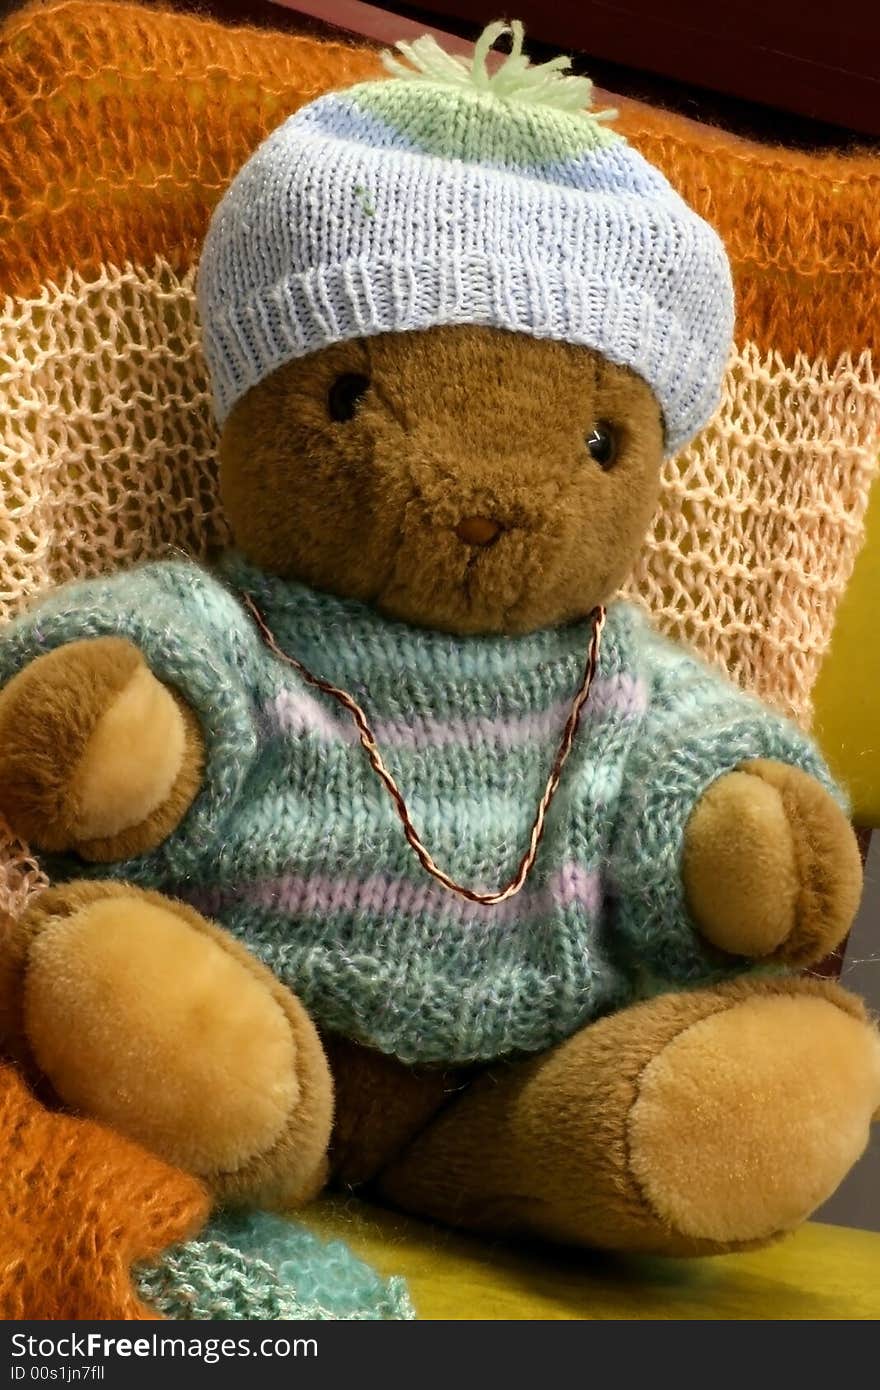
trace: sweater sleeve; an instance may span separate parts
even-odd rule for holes
[[[627,758],[611,856],[611,881],[617,904],[616,921],[629,956],[652,977],[673,982],[700,982],[724,974],[720,955],[701,936],[687,906],[682,881],[683,846],[687,822],[700,797],[714,781],[747,760],[770,759],[798,767],[818,779],[843,807],[846,803],[814,744],[797,726],[742,691],[698,657],[653,632],[646,626],[638,633],[641,661],[649,692],[647,714]]]
[[[112,635],[126,638],[139,648],[155,677],[179,692],[198,716],[205,743],[206,767],[202,789],[174,836],[176,866],[185,871],[199,844],[210,843],[238,794],[258,748],[258,718],[251,684],[244,674],[256,664],[261,641],[235,596],[199,565],[177,561],[148,564],[124,573],[73,583],[58,589],[0,633],[0,687],[40,655],[71,642]],[[153,880],[162,848],[139,862],[145,883]],[[135,867],[129,877],[141,877]]]

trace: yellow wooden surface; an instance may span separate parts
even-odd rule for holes
[[[297,1216],[323,1236],[340,1237],[383,1274],[405,1276],[419,1317],[430,1320],[737,1319],[880,1319],[880,1235],[811,1223],[775,1247],[746,1254],[688,1261],[610,1257],[547,1247],[529,1249],[459,1235],[347,1198],[338,1197],[324,1200]]]
[[[839,609],[829,652],[823,664],[815,691],[816,715],[814,730],[835,774],[850,790],[856,823],[880,828],[880,484],[874,484],[869,506],[867,538]]]

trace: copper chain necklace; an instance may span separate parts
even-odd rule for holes
[[[560,783],[562,771],[571,751],[579,727],[582,710],[588,698],[598,663],[602,635],[606,619],[606,609],[599,605],[591,614],[591,634],[582,681],[574,699],[545,788],[533,822],[528,847],[514,876],[504,888],[492,893],[481,893],[457,883],[437,865],[416,831],[403,796],[383,761],[372,730],[364,711],[349,693],[315,676],[299,661],[282,650],[251,594],[244,592],[242,597],[270,651],[284,663],[294,668],[309,685],[334,699],[350,713],[357,730],[360,742],[374,771],[390,797],[402,823],[406,839],[424,869],[448,891],[472,902],[487,906],[499,905],[519,893],[532,870],[543,835],[547,815]]]

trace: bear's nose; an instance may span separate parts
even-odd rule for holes
[[[461,519],[455,529],[455,533],[459,539],[468,544],[483,546],[491,545],[498,537],[503,529],[500,523],[491,518],[482,516],[469,516]]]

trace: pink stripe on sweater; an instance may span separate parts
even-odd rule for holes
[[[448,720],[417,716],[406,721],[378,720],[373,725],[379,746],[414,749],[455,745],[474,747],[484,744],[496,747],[513,748],[534,741],[544,741],[561,732],[571,708],[571,700],[566,699],[528,715],[510,718],[479,716]],[[284,689],[265,706],[265,714],[270,726],[279,732],[292,735],[308,733],[329,742],[356,743],[357,735],[352,722],[340,716],[334,717],[324,704],[305,690]],[[586,710],[587,718],[615,714],[636,718],[647,709],[647,691],[643,681],[629,674],[594,681]]]
[[[530,919],[538,919],[564,908],[575,906],[590,915],[597,915],[603,895],[600,874],[570,862],[554,874],[547,884],[492,908],[452,896],[429,878],[411,880],[378,873],[365,878],[288,875],[269,880],[253,882],[227,894],[218,889],[200,894],[195,905],[207,911],[219,911],[224,902],[245,901],[293,916],[330,917],[342,913],[362,913],[369,916],[440,917],[461,924],[502,925],[523,915],[523,907]]]

